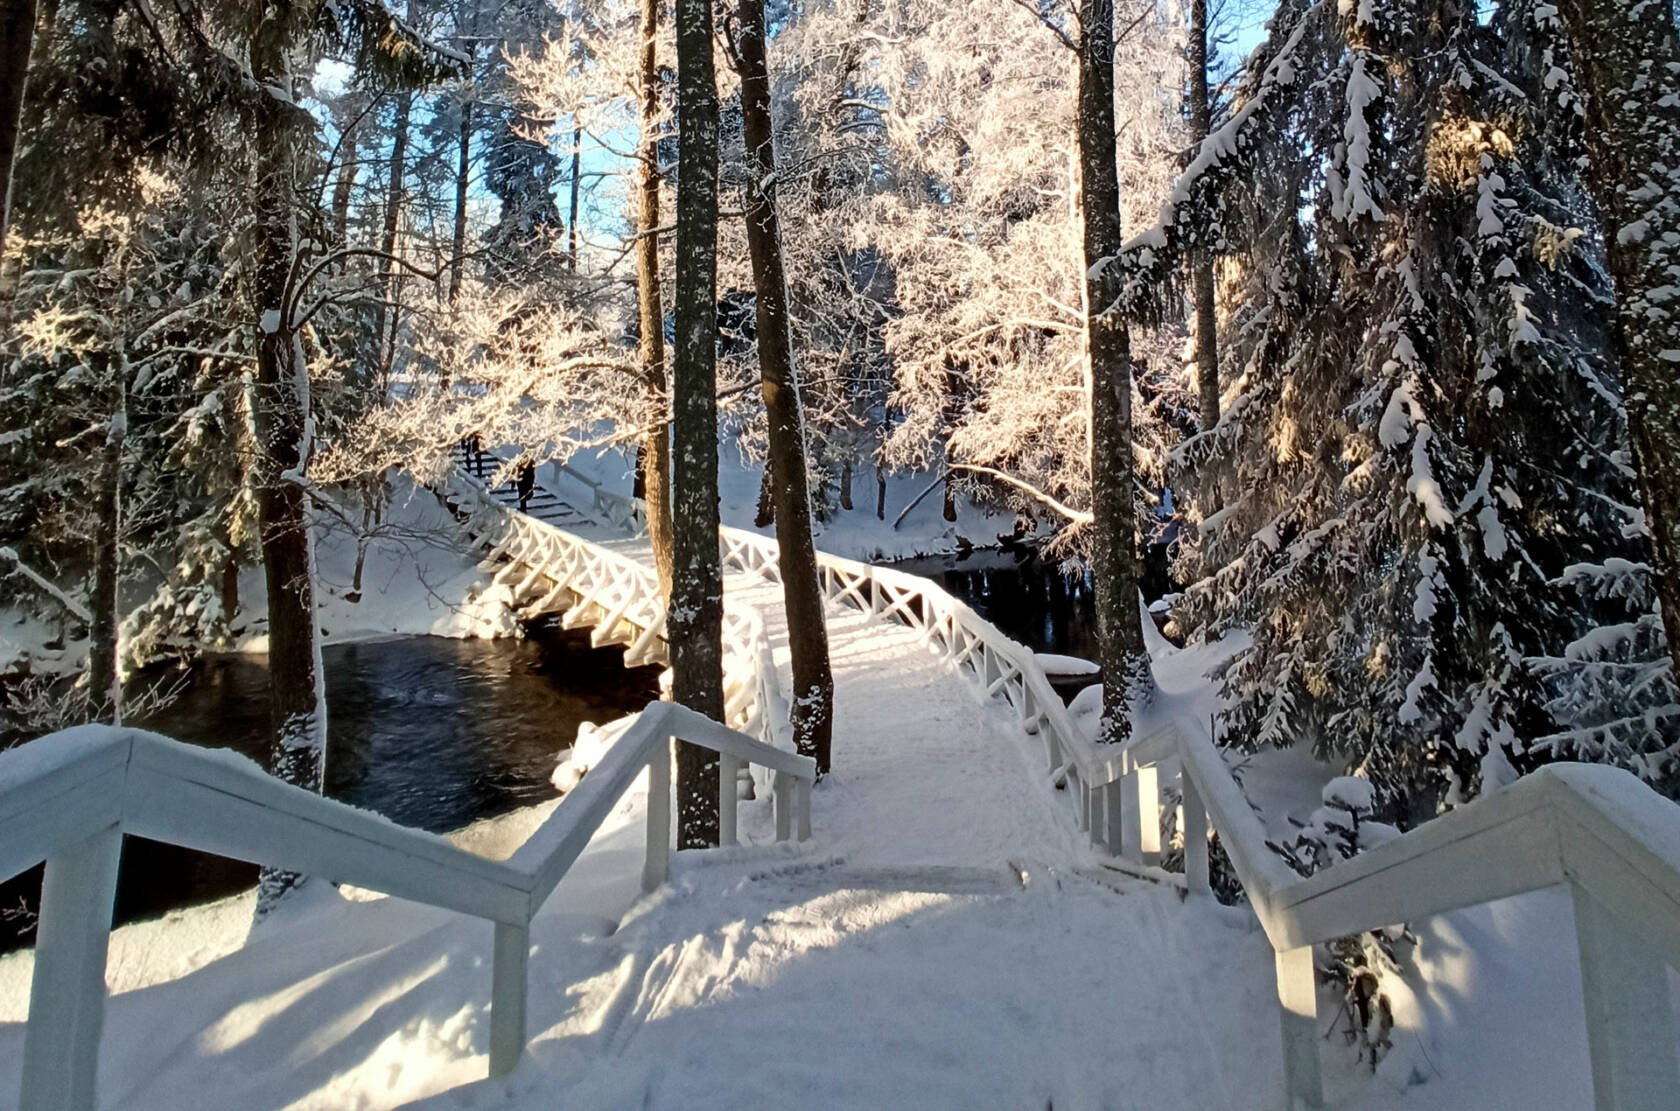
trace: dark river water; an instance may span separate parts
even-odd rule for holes
[[[1058,564],[1043,560],[1030,550],[977,550],[965,555],[931,556],[893,562],[887,566],[934,580],[952,595],[965,602],[1004,633],[1036,651],[1096,659],[1096,634],[1093,588],[1088,574],[1064,575]]]
[[[325,647],[329,729],[326,794],[383,815],[398,823],[441,833],[556,795],[549,781],[561,750],[571,746],[582,721],[604,722],[640,708],[657,696],[658,668],[624,669],[621,648],[591,649],[587,633],[542,624],[522,640],[464,640],[412,637]],[[133,724],[198,745],[233,748],[266,765],[267,671],[263,657],[223,656],[200,662],[180,696],[159,713]],[[255,883],[257,867],[130,837],[125,842],[117,905],[119,923],[155,916],[170,909],[230,894]],[[40,881],[39,867],[0,886],[0,952],[29,942],[32,931],[14,908],[36,904]]]

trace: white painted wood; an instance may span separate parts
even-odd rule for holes
[[[505,1076],[517,1065],[526,1044],[529,938],[528,926],[497,922],[494,927],[489,1059],[489,1074],[493,1077]]]
[[[791,775],[783,771],[776,771],[773,780],[773,799],[775,826],[775,839],[779,842],[787,841],[791,837],[794,799]]]
[[[1104,818],[1103,843],[1110,856],[1124,856],[1121,850],[1124,840],[1124,812],[1123,795],[1120,785],[1116,783],[1109,783],[1100,788],[1104,801]]]
[[[1677,1041],[1667,973],[1663,960],[1580,885],[1571,883],[1596,1111],[1671,1111],[1680,1101],[1680,1071],[1676,1061]]]
[[[651,891],[668,881],[672,834],[672,746],[668,742],[655,748],[648,758],[647,843],[642,885],[644,891]]]
[[[1161,859],[1161,808],[1157,768],[1151,764],[1137,767],[1134,774],[1137,784],[1137,803],[1140,826],[1139,831],[1140,861],[1146,866],[1157,866]]]
[[[732,756],[724,755],[719,758],[718,778],[719,840],[720,846],[726,847],[738,844],[737,816],[738,778],[744,762]]]
[[[812,835],[812,780],[798,776],[794,781],[795,785],[797,818],[796,827],[797,840],[801,842],[809,840]]]
[[[1211,895],[1210,870],[1210,847],[1208,841],[1208,815],[1193,779],[1184,775],[1181,779],[1182,795],[1182,830],[1186,879],[1189,892],[1194,895]]]
[[[105,968],[122,840],[121,826],[112,825],[48,857],[42,893],[28,1023],[25,1034],[20,1103],[21,1111],[91,1111],[96,1105],[97,1060],[106,999]]]
[[[1293,1109],[1323,1107],[1322,1077],[1318,1051],[1317,998],[1312,949],[1310,945],[1277,952],[1275,962],[1280,1018],[1286,1092]]]

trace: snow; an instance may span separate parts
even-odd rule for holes
[[[895,530],[894,520],[934,477],[926,472],[893,471],[888,474],[885,520],[875,517],[876,486],[873,472],[861,467],[854,478],[852,511],[836,508],[828,521],[812,520],[817,545],[827,553],[866,562],[883,562],[955,551],[966,545],[981,547],[996,545],[999,536],[1013,533],[1014,516],[990,513],[964,498],[957,499],[957,521],[944,521],[939,490],[927,495]],[[743,461],[739,453],[726,446],[719,458],[720,515],[723,525],[774,537],[774,525],[760,529],[754,522],[764,464]],[[633,463],[617,450],[575,454],[567,464],[618,495],[629,496],[632,490]],[[586,493],[582,484],[551,466],[539,469],[539,482],[570,497]]]
[[[317,607],[325,645],[402,635],[429,635],[463,639],[520,636],[510,587],[493,585],[489,574],[478,570],[475,557],[461,550],[457,524],[430,492],[399,475],[392,475],[392,497],[377,535],[367,545],[360,601],[350,601],[357,542],[342,519],[329,511],[316,514]],[[260,568],[248,568],[241,576],[242,610],[259,616],[266,610],[266,589]],[[267,639],[260,616],[253,623],[236,628],[238,651],[255,653],[267,652]],[[345,517],[359,521],[359,509],[345,509]]]
[[[1041,668],[1047,676],[1079,676],[1094,675],[1100,673],[1100,666],[1092,661],[1081,658],[1051,653],[1036,653],[1035,657]]]

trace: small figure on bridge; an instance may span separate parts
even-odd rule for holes
[[[528,504],[534,489],[534,468],[530,461],[526,460],[521,462],[516,481],[519,511],[523,513],[527,511]]]

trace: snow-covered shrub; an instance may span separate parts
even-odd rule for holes
[[[1357,1047],[1358,1058],[1374,1069],[1392,1045],[1389,1036],[1394,1024],[1393,1007],[1384,985],[1385,978],[1399,973],[1398,944],[1414,940],[1404,925],[1331,940],[1325,946],[1327,958],[1318,971],[1342,989],[1346,1040]],[[1397,828],[1373,819],[1377,796],[1371,781],[1345,775],[1332,780],[1322,789],[1321,804],[1304,824],[1298,823],[1295,840],[1271,845],[1296,871],[1306,876],[1399,836]]]

